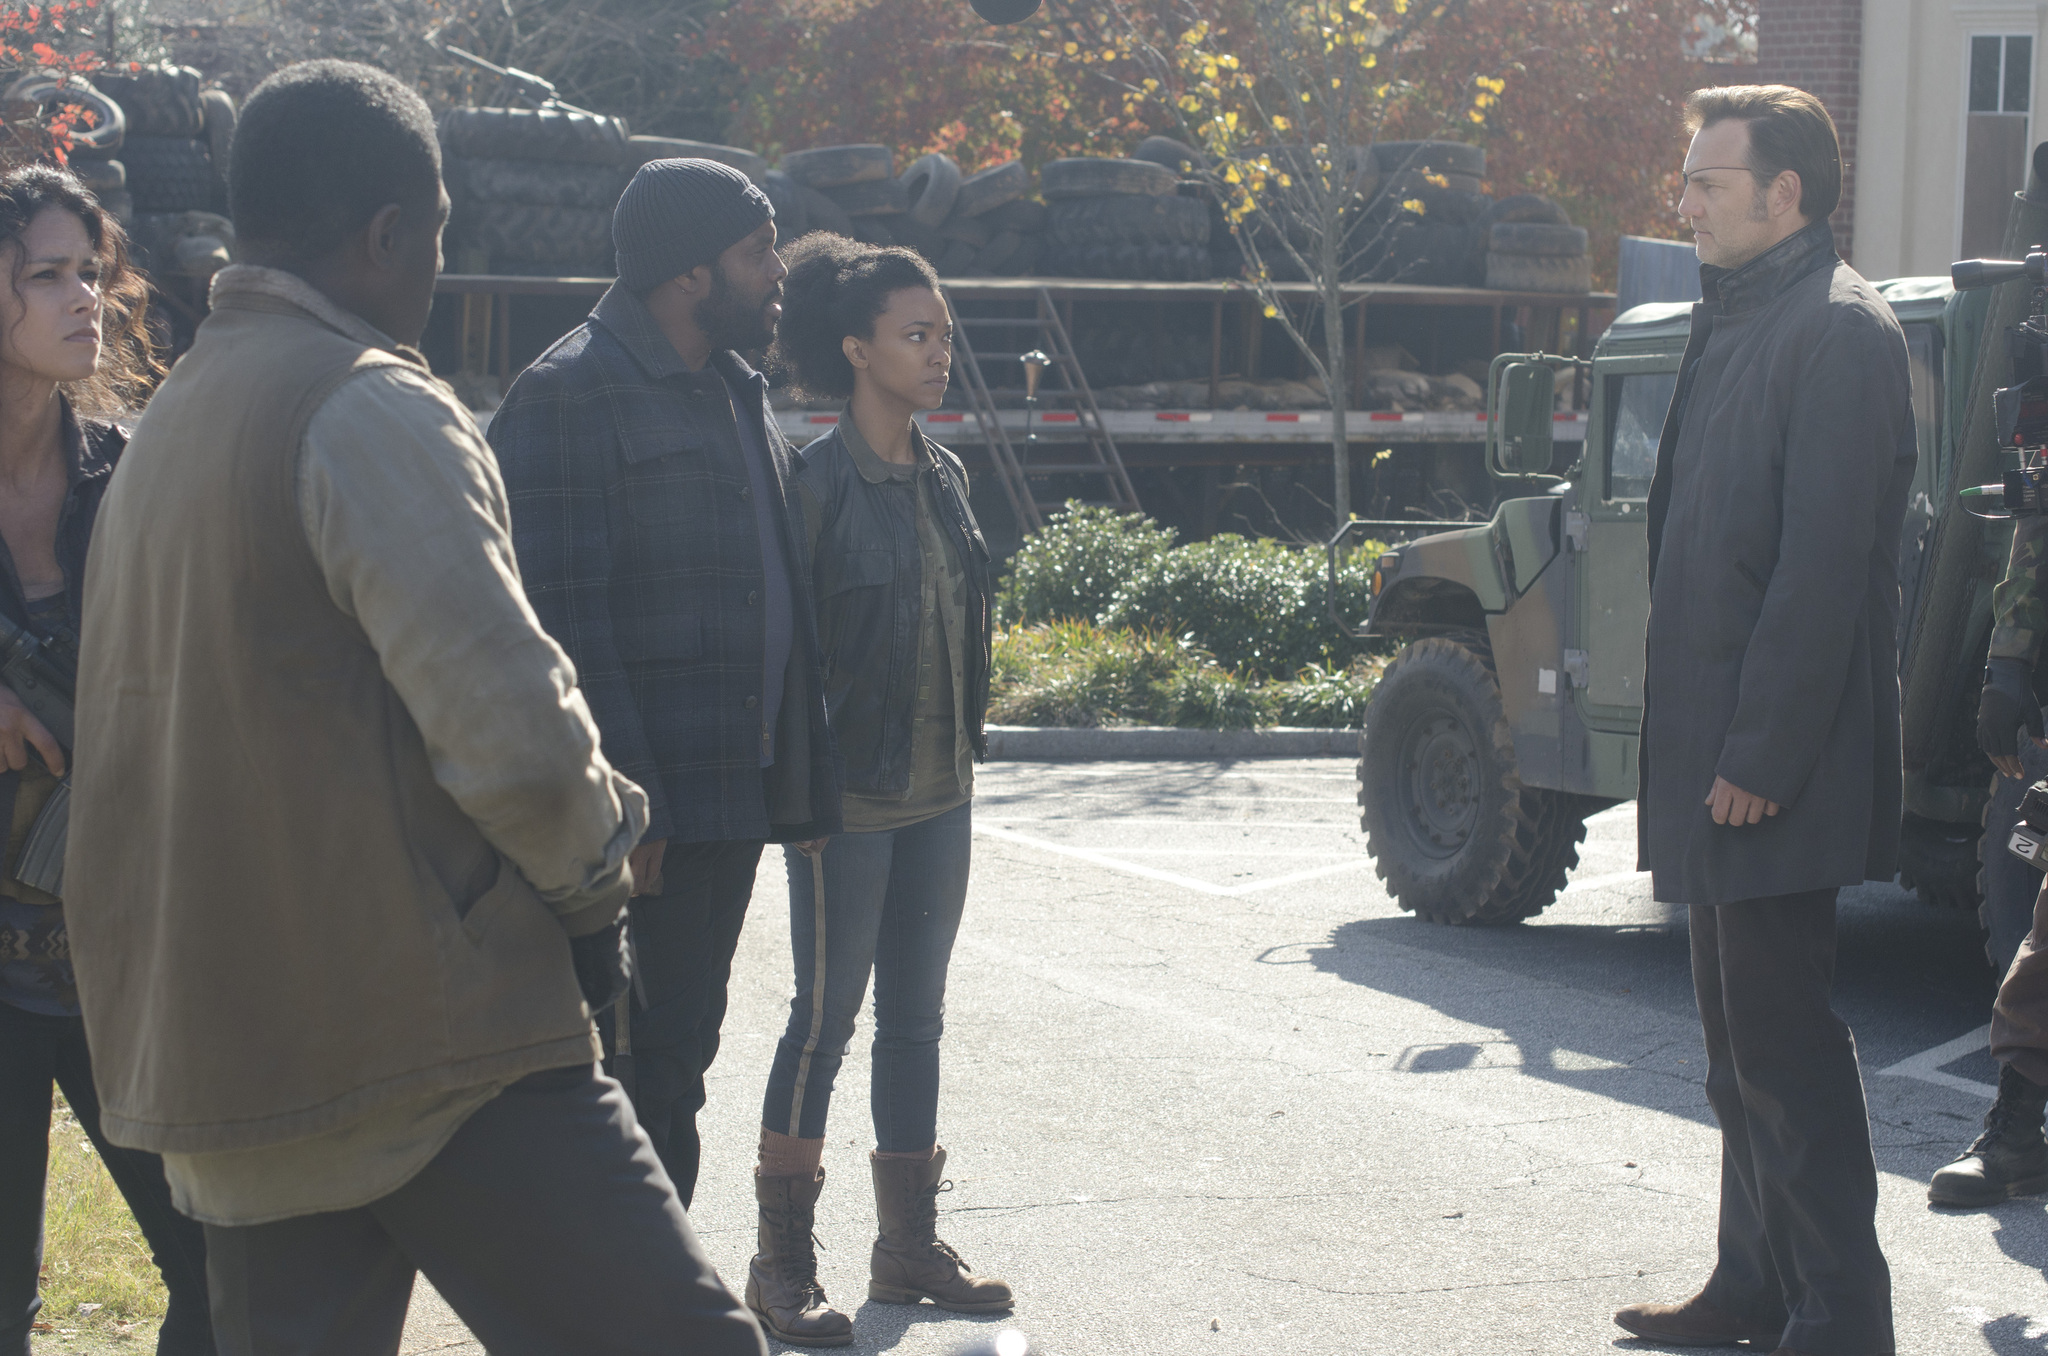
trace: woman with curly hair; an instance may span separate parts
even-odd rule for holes
[[[130,264],[122,230],[69,171],[34,165],[0,176],[0,264],[9,282],[0,292],[0,616],[60,658],[75,657],[87,550],[100,500],[127,438],[114,418],[140,407],[159,372],[145,322],[147,285]],[[7,826],[5,856],[0,861],[0,1354],[26,1356],[36,1313],[53,1085],[59,1088],[142,1229],[169,1291],[169,1309],[157,1339],[159,1356],[209,1356],[215,1350],[208,1307],[202,1227],[176,1212],[157,1156],[115,1146],[104,1138],[69,953],[59,880],[24,881],[23,847],[46,804],[62,793],[67,751],[9,688],[0,685],[0,823]]]
[[[756,1178],[760,1228],[746,1298],[771,1335],[790,1343],[825,1346],[852,1342],[851,1319],[831,1307],[818,1281],[812,1234],[829,1100],[872,974],[876,1000],[871,1102],[877,1145],[870,1158],[880,1230],[871,1255],[869,1299],[983,1313],[1011,1307],[1009,1285],[975,1273],[936,1233],[936,1202],[947,1157],[936,1136],[944,986],[969,879],[973,761],[983,753],[991,637],[989,567],[960,460],[922,434],[914,416],[940,406],[950,375],[953,324],[931,267],[915,254],[815,233],[791,246],[776,357],[804,391],[848,400],[834,431],[804,449],[798,479],[811,548],[828,706],[845,766],[844,832],[813,852],[786,848],[796,986],[768,1081]]]

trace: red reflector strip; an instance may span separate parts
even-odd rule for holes
[[[1554,422],[1579,422],[1583,416],[1578,412],[1566,412],[1554,414]]]
[[[1369,413],[1369,420],[1377,422],[1401,422],[1406,416],[1400,412],[1377,411]]]
[[[1041,417],[1043,423],[1079,423],[1079,414],[1071,412],[1046,412]]]
[[[928,423],[958,423],[964,421],[964,414],[958,413],[932,413],[925,416]]]
[[[1155,413],[1155,420],[1162,422],[1189,422],[1190,417],[1187,412],[1161,411]]]
[[[806,422],[812,424],[836,424],[840,417],[836,414],[813,414],[806,417]]]
[[[1265,422],[1288,423],[1299,423],[1301,418],[1300,413],[1290,412],[1266,413]]]

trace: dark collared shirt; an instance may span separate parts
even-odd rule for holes
[[[732,352],[715,353],[705,371],[690,372],[639,297],[614,286],[582,325],[558,342],[517,379],[488,431],[507,485],[521,579],[544,627],[571,656],[612,764],[648,790],[649,836],[686,842],[810,838],[838,831],[838,775],[824,713],[812,599],[791,452],[767,409],[764,380]]]

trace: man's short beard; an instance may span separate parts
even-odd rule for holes
[[[779,284],[758,297],[746,297],[730,284],[721,267],[714,262],[711,269],[711,287],[709,293],[694,308],[693,317],[716,350],[731,350],[743,353],[765,350],[775,339],[774,323],[766,315],[767,305],[781,289]]]

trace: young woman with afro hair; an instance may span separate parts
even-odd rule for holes
[[[814,853],[786,848],[796,989],[765,1094],[757,1187],[760,1243],[750,1269],[746,1300],[775,1338],[819,1347],[852,1342],[851,1319],[831,1307],[817,1278],[812,1232],[829,1100],[872,974],[876,996],[871,1101],[877,1145],[870,1158],[880,1229],[871,1257],[869,1299],[979,1313],[1010,1308],[1010,1286],[974,1272],[934,1231],[946,1156],[936,1132],[944,985],[969,879],[973,761],[983,754],[991,633],[988,553],[971,510],[961,461],[924,435],[915,415],[940,406],[951,374],[953,322],[930,265],[913,253],[819,233],[801,238],[784,254],[789,271],[775,359],[803,391],[847,400],[835,430],[803,450],[798,478],[810,542],[829,712],[846,767],[845,830]]]

